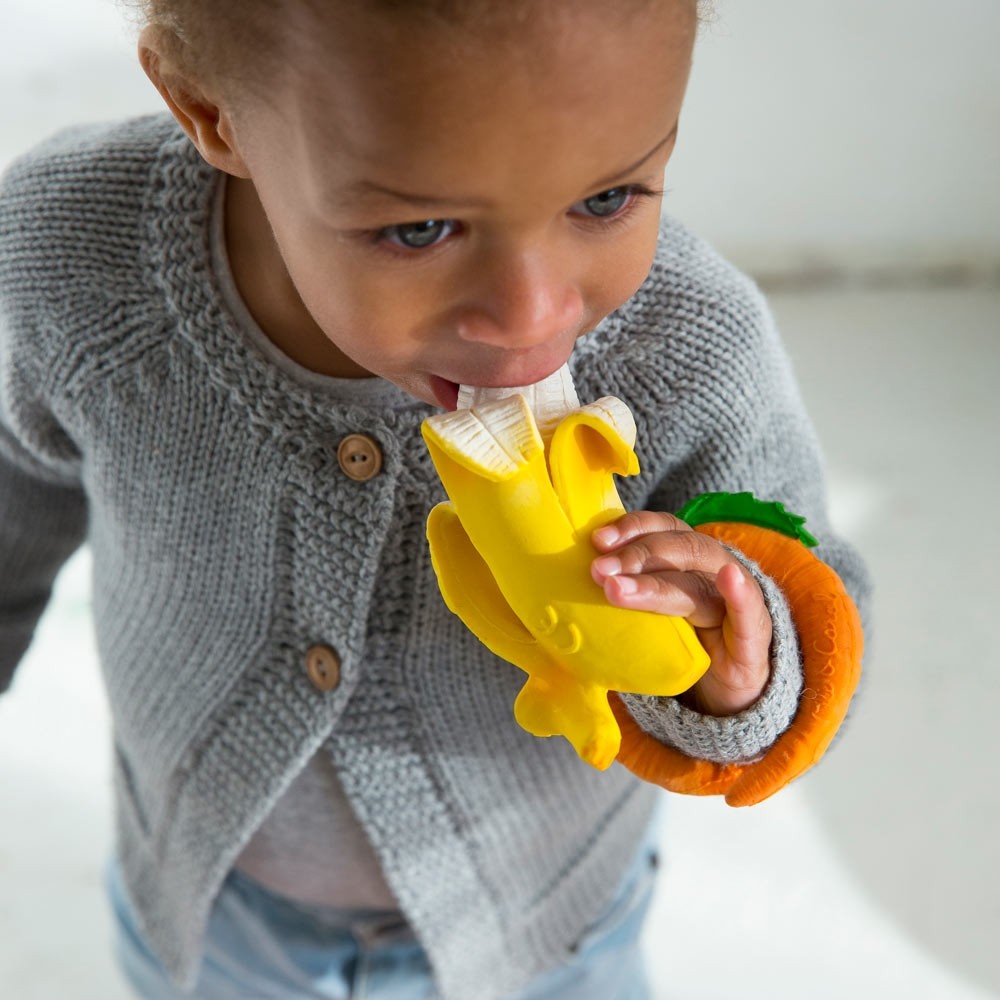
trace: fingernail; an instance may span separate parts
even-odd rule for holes
[[[613,545],[619,540],[620,534],[617,528],[612,525],[607,525],[596,530],[592,535],[592,539],[595,544],[603,546],[609,546]]]
[[[638,583],[633,577],[627,576],[618,576],[616,585],[620,595],[630,595],[636,593],[638,589]]]
[[[601,575],[605,577],[618,576],[622,571],[622,565],[620,559],[615,556],[603,556],[595,560],[593,565],[595,570]]]

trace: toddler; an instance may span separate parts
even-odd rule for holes
[[[803,677],[786,597],[753,562],[668,514],[704,490],[749,490],[807,516],[821,555],[860,601],[868,585],[859,559],[829,532],[817,445],[770,317],[755,287],[660,209],[663,174],[674,149],[699,16],[695,0],[148,0],[139,58],[171,113],[62,133],[12,166],[0,190],[0,683],[8,684],[62,563],[85,539],[92,549],[96,638],[113,719],[117,838],[109,878],[124,969],[140,997],[640,1000],[650,996],[637,943],[655,868],[651,823],[660,791],[619,767],[589,769],[563,739],[538,740],[515,726],[510,709],[524,675],[491,655],[443,605],[430,565],[423,525],[443,493],[419,435],[425,417],[456,405],[458,387],[531,385],[569,362],[582,400],[619,395],[635,413],[642,473],[620,485],[629,516],[594,535],[593,576],[613,604],[689,618],[711,656],[709,673],[682,698],[624,699],[647,734],[693,758],[721,763],[758,760],[795,719]]]

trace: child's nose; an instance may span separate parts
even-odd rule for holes
[[[546,260],[541,254],[523,254],[495,257],[480,270],[467,303],[457,318],[458,333],[464,340],[514,349],[532,347],[546,342],[571,330],[578,333],[584,311],[584,302],[577,284],[558,261]]]

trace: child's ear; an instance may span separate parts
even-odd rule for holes
[[[182,128],[209,164],[229,174],[245,178],[249,176],[247,168],[235,145],[230,117],[203,90],[199,84],[180,69],[170,55],[164,29],[151,26],[143,29],[138,42],[138,55],[141,66]]]

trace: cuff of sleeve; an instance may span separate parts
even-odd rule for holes
[[[737,551],[731,550],[736,558],[746,567],[761,587],[772,621],[772,639],[770,653],[770,676],[767,686],[758,701],[741,713],[727,717],[707,716],[688,708],[672,697],[634,695],[624,693],[619,696],[633,718],[643,731],[657,741],[672,747],[686,756],[719,764],[746,763],[759,759],[791,724],[795,716],[803,687],[801,662],[798,639],[787,600],[772,579],[764,574],[757,564]]]

